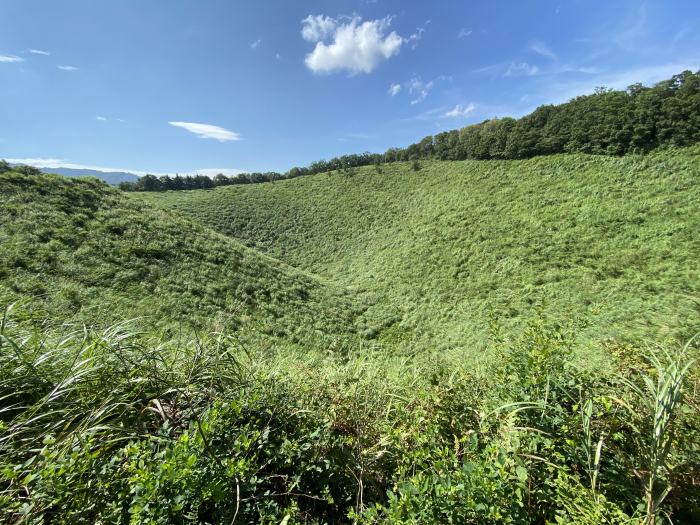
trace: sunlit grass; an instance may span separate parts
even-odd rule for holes
[[[521,161],[421,161],[421,170],[413,171],[409,163],[384,164],[380,174],[372,167],[314,175],[288,181],[220,188],[209,191],[186,191],[129,195],[158,207],[167,207],[293,265],[351,289],[363,297],[373,326],[365,333],[393,346],[449,351],[460,349],[470,351],[484,344],[491,311],[510,329],[516,330],[534,306],[544,301],[551,315],[565,321],[582,314],[591,317],[587,337],[597,342],[609,337],[631,341],[689,338],[696,329],[700,277],[696,261],[700,248],[697,203],[700,199],[698,147],[617,158],[577,155],[558,155]]]

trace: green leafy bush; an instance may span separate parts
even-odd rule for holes
[[[242,349],[235,338],[216,334],[202,338],[159,339],[130,331],[127,323],[100,332],[31,329],[7,315],[0,330],[0,396],[4,407],[0,415],[0,499],[7,519],[63,523],[300,522],[363,522],[596,523],[652,523],[662,515],[672,515],[675,523],[691,523],[698,516],[693,477],[686,474],[697,458],[698,440],[695,392],[683,393],[683,384],[692,379],[674,372],[688,369],[688,355],[697,351],[689,346],[669,363],[652,358],[660,378],[678,378],[676,405],[666,405],[665,459],[660,460],[652,441],[634,437],[659,419],[635,385],[648,384],[649,369],[583,370],[570,361],[579,325],[558,329],[538,314],[514,340],[500,339],[496,349],[503,357],[478,374],[461,362],[416,355],[407,369],[407,359],[368,351],[358,355],[280,354]],[[657,482],[665,495],[653,509],[646,506],[650,463],[661,465]],[[605,445],[593,464],[588,453],[599,436]],[[647,482],[638,484],[633,473],[639,471]]]

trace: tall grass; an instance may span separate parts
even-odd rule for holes
[[[673,489],[669,462],[674,442],[675,421],[683,399],[683,385],[695,360],[688,357],[688,350],[691,344],[692,338],[685,346],[682,352],[674,354],[664,350],[646,356],[652,371],[641,373],[641,385],[629,380],[625,382],[636,396],[638,403],[647,419],[645,427],[638,430],[643,449],[642,459],[645,468],[639,475],[644,478],[645,512],[645,525],[657,524],[659,514],[663,511],[662,504]]]
[[[6,521],[107,522],[280,522],[378,522],[581,523],[652,523],[666,517],[677,523],[692,523],[695,518],[692,481],[677,475],[672,466],[693,461],[698,429],[681,441],[674,439],[673,427],[693,428],[698,417],[686,409],[698,399],[683,400],[681,387],[692,369],[669,348],[652,358],[653,369],[629,373],[621,383],[614,372],[582,370],[568,358],[577,344],[570,333],[535,317],[519,338],[500,342],[508,351],[478,371],[457,356],[387,354],[370,346],[339,354],[335,352],[303,352],[294,348],[244,348],[233,333],[183,334],[176,338],[135,331],[133,320],[99,330],[70,326],[34,330],[14,321],[11,312],[2,320],[0,346],[0,499]],[[654,430],[638,443],[628,430],[633,428]],[[632,410],[604,409],[613,397]],[[643,488],[634,482],[635,471],[644,478]],[[638,493],[649,508],[637,509]]]

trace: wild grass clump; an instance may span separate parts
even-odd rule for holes
[[[627,383],[634,395],[633,401],[639,410],[634,412],[639,417],[630,417],[636,444],[640,452],[641,466],[635,473],[644,484],[645,514],[645,525],[657,523],[660,514],[664,512],[663,503],[674,488],[673,469],[679,466],[673,453],[674,435],[679,409],[683,401],[683,385],[695,361],[687,356],[690,340],[681,353],[674,355],[662,349],[647,356],[650,371],[641,374],[641,384],[628,380]]]

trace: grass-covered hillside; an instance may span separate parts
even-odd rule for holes
[[[353,336],[363,325],[354,326],[362,311],[348,292],[246,247],[237,242],[163,210],[141,205],[96,179],[71,179],[55,176],[0,173],[0,298],[5,305],[19,301],[15,311],[36,321],[83,322],[91,326],[140,317],[143,325],[170,329],[234,329],[260,340],[268,335],[309,344],[319,335],[340,341]]]
[[[575,155],[516,161],[422,162],[315,175],[282,182],[201,191],[143,195],[125,194],[98,181],[7,171],[0,178],[0,522],[76,524],[294,523],[430,524],[434,523],[631,525],[692,524],[700,521],[700,400],[698,366],[698,273],[698,147],[640,157],[609,158]]]
[[[366,300],[378,331],[368,334],[384,341],[440,350],[456,347],[473,351],[484,341],[491,317],[510,327],[520,324],[541,301],[553,317],[563,321],[582,315],[591,322],[587,338],[600,341],[609,337],[633,341],[662,340],[670,336],[684,340],[697,330],[700,307],[700,214],[700,147],[683,149],[660,151],[644,156],[606,157],[579,154],[557,155],[518,161],[424,161],[336,171],[273,183],[230,186],[208,190],[137,194],[133,197],[180,213],[287,263],[359,292]]]

